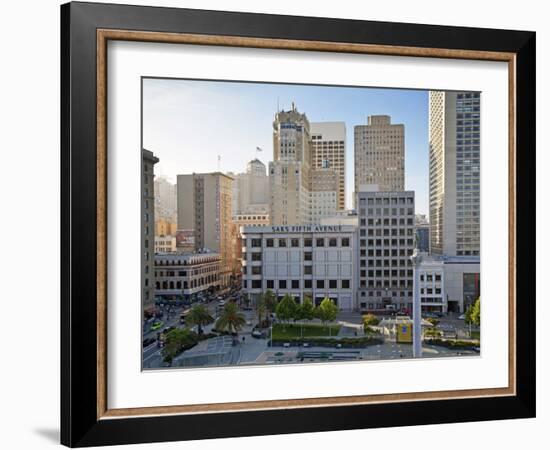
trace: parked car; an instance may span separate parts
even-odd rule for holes
[[[145,348],[155,343],[156,339],[152,338],[147,338],[143,340],[143,348]]]

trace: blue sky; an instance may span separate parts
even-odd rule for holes
[[[221,156],[220,169],[225,172],[243,172],[248,161],[256,156],[267,164],[273,157],[272,124],[277,107],[289,109],[293,101],[298,110],[306,114],[310,122],[331,121],[342,121],[346,123],[346,202],[351,207],[351,195],[353,191],[353,129],[355,125],[365,124],[369,115],[390,115],[393,123],[405,124],[405,189],[416,191],[416,212],[428,214],[428,165],[429,161],[428,140],[428,91],[277,84],[237,82],[155,79],[143,79],[143,145],[161,159],[155,169],[157,175],[162,174],[175,181],[177,174],[218,170],[218,155]],[[256,147],[262,148],[263,152],[256,152]]]

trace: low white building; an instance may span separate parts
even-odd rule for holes
[[[169,253],[177,251],[176,238],[175,236],[155,236],[154,249],[155,253]]]
[[[420,265],[420,294],[422,311],[429,312],[450,312],[463,313],[480,295],[480,263],[479,256],[429,256],[423,253],[423,259]]]
[[[301,303],[305,297],[310,297],[315,304],[319,304],[325,297],[332,299],[341,310],[357,310],[355,298],[356,286],[356,227],[344,225],[290,225],[288,226],[249,226],[241,227],[241,234],[243,238],[242,277],[243,292],[248,294],[254,300],[267,290],[271,290],[280,299],[287,293]]]

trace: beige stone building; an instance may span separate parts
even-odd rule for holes
[[[177,224],[165,218],[157,218],[155,215],[155,236],[175,236],[177,229]]]
[[[154,261],[154,226],[155,222],[154,193],[154,165],[160,160],[150,151],[142,149],[142,178],[141,182],[142,190],[142,224],[141,235],[142,249],[141,253],[142,257],[141,271],[142,287],[142,308],[145,309],[154,305],[154,273],[153,269]]]
[[[177,180],[177,191],[178,229],[185,230],[192,229],[194,234],[195,251],[201,251],[207,249],[220,253],[221,259],[221,265],[220,278],[223,284],[229,284],[232,269],[235,265],[234,258],[234,246],[232,234],[232,178],[220,172],[209,173],[178,175]]]
[[[391,124],[391,117],[386,115],[369,116],[367,125],[358,125],[354,127],[355,190],[356,193],[360,191],[360,185],[378,185],[379,191],[404,191],[404,166],[405,162],[404,139],[404,124]]]
[[[315,169],[322,169],[329,168],[336,172],[338,176],[337,203],[337,210],[344,210],[346,207],[345,184],[346,165],[345,160],[346,136],[345,122],[312,122],[310,125],[311,129],[312,149],[312,167]]]
[[[310,216],[311,164],[311,148],[310,125],[306,115],[299,113],[293,103],[291,111],[277,111],[273,125],[273,161],[269,163],[270,197],[270,207],[271,223],[277,225],[285,225],[290,224],[297,225],[309,223]]]

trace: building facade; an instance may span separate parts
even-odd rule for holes
[[[243,239],[242,278],[242,289],[252,300],[256,299],[263,293],[270,289],[279,299],[288,293],[298,302],[302,302],[307,296],[317,305],[326,297],[333,300],[341,310],[356,310],[355,297],[356,283],[354,270],[356,257],[356,228],[352,226],[337,225],[333,226],[311,225],[297,226],[263,226],[241,227],[241,234]]]
[[[155,236],[154,241],[155,239],[154,248],[155,254],[160,253],[172,253],[177,251],[176,241],[176,237],[168,235],[169,236]]]
[[[150,151],[142,149],[142,177],[141,181],[142,197],[142,218],[141,237],[142,249],[141,253],[142,257],[141,266],[142,292],[142,308],[146,309],[154,304],[154,274],[153,270],[154,256],[154,240],[155,210],[154,203],[155,199],[154,194],[154,165],[160,160]]]
[[[312,145],[312,169],[324,169],[328,167],[336,173],[338,177],[337,200],[337,210],[344,210],[346,207],[345,184],[346,168],[345,156],[346,142],[346,133],[345,122],[312,122],[310,126]]]
[[[241,173],[231,176],[234,178],[233,185],[233,201],[232,214],[234,215],[251,213],[256,212],[269,213],[270,191],[269,179],[266,167],[259,159],[254,159],[247,163],[246,169],[245,173]]]
[[[155,236],[175,236],[177,229],[177,225],[174,217],[174,221],[171,221],[165,218],[157,218],[155,215]]]
[[[219,254],[214,253],[194,254],[159,254],[155,255],[154,265],[155,281],[155,298],[162,300],[184,300],[188,299],[194,295],[208,290],[212,291],[221,287],[221,279],[220,275],[221,267],[221,258]]]
[[[321,168],[317,169],[313,169],[311,173],[312,178],[311,183],[309,214],[308,222],[311,224],[320,224],[321,220],[326,217],[331,217],[335,215],[338,209],[339,183],[339,176],[337,172],[329,168]]]
[[[357,193],[358,215],[359,219],[358,272],[359,287],[358,292],[358,302],[361,310],[373,310],[392,309],[397,310],[412,309],[413,293],[413,269],[410,260],[414,247],[414,235],[415,199],[413,191],[387,192],[370,191]]]
[[[479,255],[480,245],[480,111],[480,93],[431,91],[429,98],[430,183],[430,249],[433,254],[464,256]]]
[[[270,199],[270,211],[271,223],[275,225],[300,225],[309,224],[310,216],[311,164],[311,147],[310,124],[305,114],[300,114],[293,103],[291,111],[277,111],[273,125],[273,161],[269,163]]]
[[[155,217],[158,219],[162,218],[173,224],[176,220],[177,209],[176,200],[176,185],[172,183],[165,177],[161,175],[155,179],[154,184],[155,206]]]
[[[429,224],[416,224],[415,228],[415,232],[417,240],[417,246],[419,251],[429,253],[430,249],[430,228]]]
[[[378,185],[380,191],[404,191],[404,166],[405,162],[404,139],[404,124],[392,124],[390,116],[380,115],[382,116],[369,116],[367,125],[358,125],[354,127],[355,193],[359,192],[361,185]]]
[[[423,311],[447,313],[448,312],[463,313],[480,297],[480,261],[478,256],[430,256],[425,253],[419,267],[421,307]]]
[[[232,178],[220,172],[210,173],[182,175],[177,175],[178,225],[178,230],[193,230],[195,251],[201,251],[208,249],[219,253],[221,257],[221,272],[222,282],[229,283],[233,268],[235,264],[233,259],[234,247],[232,232]]]

